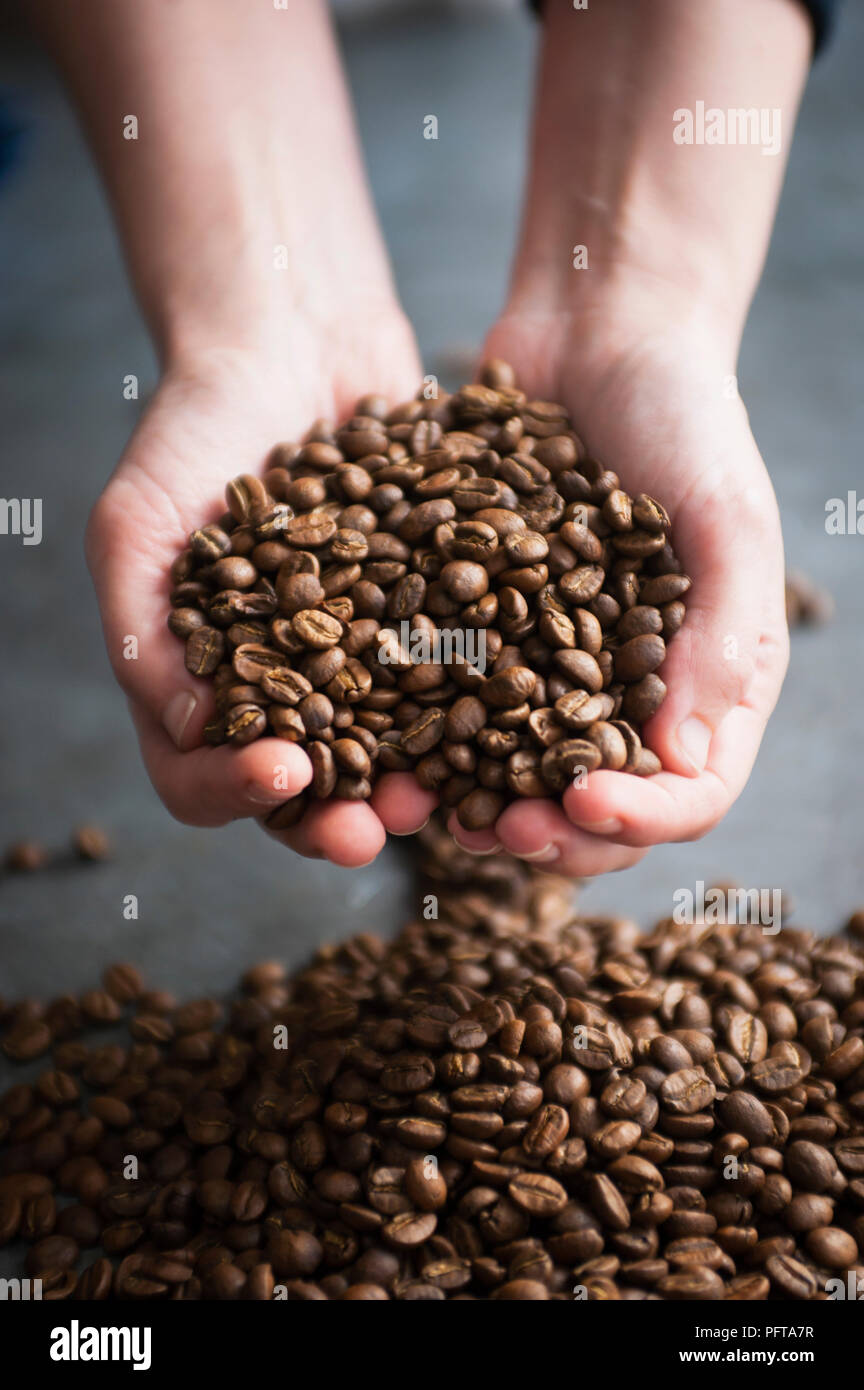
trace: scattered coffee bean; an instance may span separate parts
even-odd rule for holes
[[[5,865],[9,871],[19,873],[28,873],[35,872],[43,868],[48,863],[48,853],[44,846],[35,841],[27,840],[18,842],[10,846],[5,855]]]
[[[83,825],[76,829],[73,838],[74,849],[79,858],[86,861],[99,861],[108,857],[110,850],[110,843],[107,835],[101,827],[94,825]]]
[[[790,628],[801,626],[819,626],[829,623],[834,616],[835,606],[833,596],[800,570],[789,570],[786,575],[786,607],[787,621]]]

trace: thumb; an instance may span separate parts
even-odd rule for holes
[[[730,533],[728,520],[715,519],[698,527],[699,550],[683,626],[670,645],[661,673],[669,693],[657,714],[646,727],[647,742],[658,754],[666,770],[690,777],[701,774],[707,766],[712,739],[727,715],[751,696],[760,671],[760,648],[769,633],[784,641],[785,617],[783,549],[774,499],[758,487],[722,502],[728,516],[734,517],[734,532]],[[781,686],[784,663],[776,662],[777,682],[762,712],[766,721]],[[682,517],[684,532],[689,523]]]
[[[166,627],[170,606],[170,558],[181,550],[185,539],[177,518],[164,517],[164,494],[154,497],[152,508],[137,486],[120,477],[114,479],[90,515],[86,538],[87,559],[99,602],[105,643],[114,674],[125,693],[163,727],[177,749],[185,750],[201,744],[204,726],[215,708],[211,683],[191,675],[186,669],[182,642]]]

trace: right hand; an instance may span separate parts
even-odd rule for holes
[[[279,804],[302,790],[311,779],[311,763],[299,746],[265,737],[240,749],[203,743],[203,729],[214,710],[213,685],[186,672],[183,643],[168,630],[170,567],[191,531],[222,514],[225,483],[241,472],[260,472],[273,445],[282,440],[299,438],[317,416],[343,417],[362,393],[374,388],[396,402],[414,395],[421,375],[410,330],[398,315],[382,323],[366,323],[354,342],[325,337],[278,368],[254,353],[218,351],[168,370],[91,516],[87,536],[87,557],[99,599],[106,643],[115,674],[128,697],[145,764],[156,791],[173,815],[189,825],[216,826],[244,816],[262,819]],[[436,799],[409,778],[384,776],[377,781],[373,803],[321,802],[309,810],[297,826],[275,837],[297,852],[352,867],[370,862],[382,848],[388,832],[408,834],[427,820]],[[129,660],[130,636],[137,640],[137,654]]]

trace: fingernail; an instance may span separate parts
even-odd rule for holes
[[[248,783],[246,791],[246,797],[249,803],[254,805],[272,807],[285,801],[287,793],[283,790],[267,789],[261,788],[257,783]]]
[[[620,833],[623,827],[622,821],[616,818],[610,818],[595,822],[579,822],[579,828],[594,834],[603,835],[614,835]]]
[[[687,760],[697,774],[705,770],[713,731],[699,716],[691,716],[679,726],[677,737],[679,746]]]
[[[549,843],[541,849],[537,851],[529,853],[519,853],[515,856],[522,860],[537,862],[552,862],[560,857],[560,851],[559,847],[551,843]]]
[[[457,840],[456,842],[460,849],[469,854],[479,857],[485,857],[500,854],[504,846],[498,845],[488,849],[471,848],[463,844]]]
[[[402,832],[392,831],[389,832],[392,836],[401,838],[419,834],[429,823],[431,816],[427,816],[423,823],[414,829]]]
[[[162,715],[162,723],[177,748],[183,751],[183,736],[198,703],[196,696],[190,692],[178,692],[167,704]]]

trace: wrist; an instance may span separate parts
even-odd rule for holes
[[[515,272],[503,317],[558,323],[569,336],[572,326],[583,324],[605,339],[615,335],[632,338],[641,332],[658,333],[681,339],[701,339],[706,348],[735,362],[748,307],[743,291],[739,296],[719,265],[713,275],[675,274],[666,267],[611,258],[605,261],[598,258],[582,269],[552,270],[541,261]]]
[[[581,399],[588,402],[617,374],[638,368],[684,381],[698,378],[723,384],[734,379],[741,332],[740,320],[712,298],[700,298],[658,278],[619,268],[614,275],[599,275],[571,298],[549,296],[543,289],[527,294],[525,286],[515,282],[505,309],[488,337],[485,352],[511,361],[519,378],[532,395],[555,400],[572,395],[575,386]]]
[[[319,302],[314,305],[281,296],[262,296],[251,287],[238,313],[183,311],[173,317],[159,341],[163,381],[204,383],[247,402],[250,408],[280,418],[290,400],[301,430],[319,416],[339,419],[350,413],[358,396],[375,391],[394,401],[413,396],[421,381],[421,369],[411,326],[394,296],[356,293],[337,306]]]

